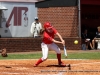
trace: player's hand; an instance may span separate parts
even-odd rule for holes
[[[63,39],[62,42],[63,46],[65,46],[65,41]]]

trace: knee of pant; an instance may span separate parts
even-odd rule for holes
[[[62,54],[60,52],[56,54]]]
[[[59,52],[58,50],[57,54],[61,54],[60,50]]]

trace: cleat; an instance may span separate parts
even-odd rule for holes
[[[37,67],[39,65],[34,64],[33,68],[34,67]]]
[[[61,67],[66,67],[66,63],[65,65],[62,61],[59,65]]]

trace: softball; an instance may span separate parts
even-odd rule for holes
[[[76,40],[75,39],[74,44],[78,44],[78,40]]]

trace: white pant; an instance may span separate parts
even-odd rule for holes
[[[58,54],[62,53],[60,52],[60,48],[54,43],[50,44],[46,44],[42,42],[41,44],[42,52],[43,55],[42,58],[43,61],[47,59],[48,55],[48,53],[49,49],[53,50]]]

